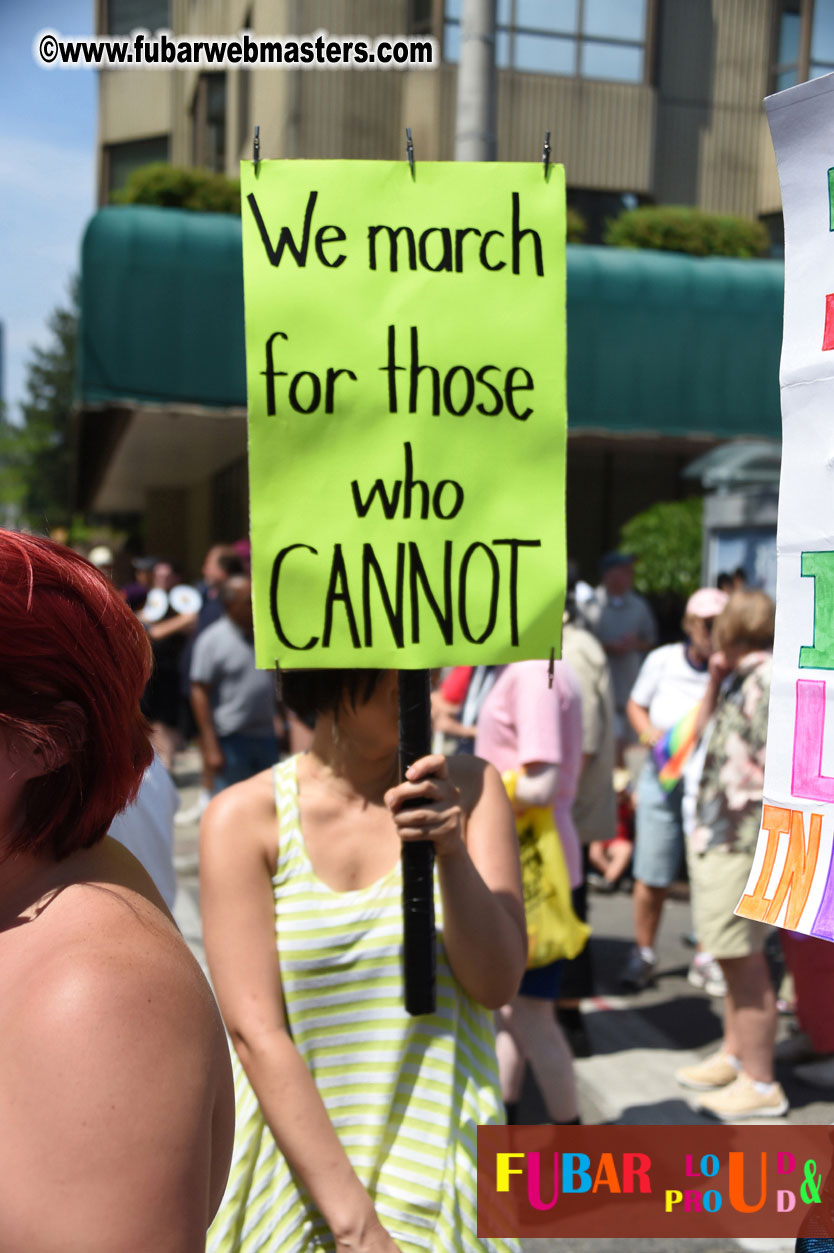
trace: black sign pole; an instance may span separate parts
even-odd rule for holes
[[[404,1000],[406,1011],[414,1016],[434,1012],[436,1005],[435,978],[436,948],[433,889],[434,849],[430,840],[403,844],[402,855],[404,942],[403,954]],[[399,671],[398,678],[399,716],[399,772],[402,780],[410,765],[431,752],[430,670]],[[413,139],[411,129],[406,127],[406,156],[412,182],[416,179]],[[411,807],[419,807],[419,799]]]
[[[405,1008],[410,1015],[433,1013],[436,1007],[435,980],[436,947],[433,887],[434,851],[432,842],[423,840],[402,845],[404,944],[403,959]],[[398,672],[399,719],[399,767],[401,780],[411,764],[431,752],[430,673],[427,669]],[[419,807],[421,802],[418,798],[411,807]]]

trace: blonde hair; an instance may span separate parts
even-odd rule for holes
[[[732,593],[725,608],[716,619],[713,630],[715,644],[720,650],[732,646],[743,646],[748,651],[771,648],[773,643],[775,615],[774,601],[763,591],[756,589],[744,589]]]

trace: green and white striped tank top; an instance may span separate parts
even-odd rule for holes
[[[435,1014],[413,1018],[402,1009],[402,915],[400,866],[366,889],[337,893],[315,877],[299,825],[297,758],[276,765],[274,778],[279,827],[279,855],[273,880],[277,940],[288,1025],[296,1045],[311,1072],[351,1163],[372,1197],[381,1222],[404,1253],[515,1252],[519,1245],[514,1240],[479,1240],[476,1235],[476,1125],[503,1121],[491,1016],[462,990],[451,972],[439,934],[437,948],[437,1008]],[[335,1247],[328,1228],[279,1152],[243,1070],[235,1056],[236,1132],[233,1159],[226,1195],[208,1235],[208,1253],[332,1253]],[[438,931],[442,926],[441,900],[435,890]]]

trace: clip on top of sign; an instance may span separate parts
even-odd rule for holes
[[[241,163],[254,599],[259,666],[418,668],[469,663],[492,664],[559,655],[565,576],[564,476],[566,408],[564,169],[536,164],[263,160]]]
[[[834,547],[831,509],[834,492],[830,421],[834,386],[831,354],[834,340],[834,74],[771,96],[765,103],[778,164],[784,215],[786,248],[784,328],[780,375],[783,428],[782,469],[777,535],[777,609],[761,833],[746,889],[737,914],[829,940],[834,939],[834,726],[830,715],[834,701]]]

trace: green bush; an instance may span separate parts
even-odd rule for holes
[[[567,207],[567,243],[583,243],[587,232],[587,224],[584,218],[580,212],[573,208]]]
[[[624,523],[620,533],[620,550],[636,555],[635,586],[640,593],[657,597],[672,596],[686,598],[700,586],[701,574],[703,502],[698,496],[681,501],[658,503]]]
[[[177,168],[164,163],[154,163],[139,168],[130,175],[125,186],[112,194],[111,199],[114,204],[146,204],[164,207],[174,207],[205,212],[216,212],[240,215],[240,182],[199,168]]]
[[[740,217],[707,213],[688,206],[644,206],[624,213],[606,224],[604,243],[617,247],[676,251],[698,256],[716,255],[743,258],[753,258],[767,255],[770,245],[768,231],[762,223]]]

